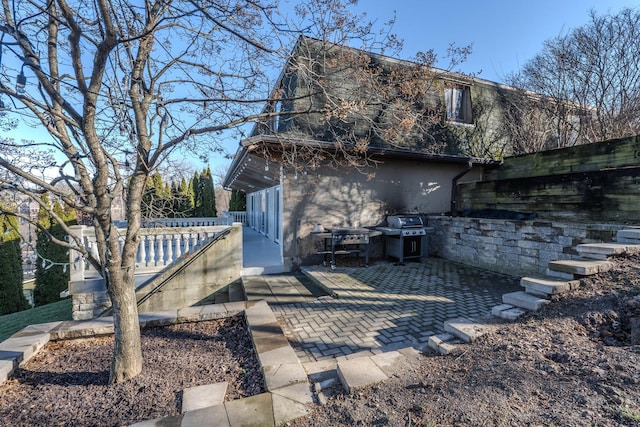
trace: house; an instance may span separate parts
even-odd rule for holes
[[[426,215],[456,210],[457,184],[481,180],[486,171],[501,164],[496,158],[501,157],[510,142],[504,123],[509,94],[515,90],[505,85],[303,37],[295,47],[274,91],[273,99],[263,111],[264,120],[256,125],[251,135],[241,142],[224,182],[225,187],[244,191],[247,195],[248,224],[278,245],[283,264],[288,270],[304,264],[319,262],[318,243],[312,232],[317,223],[324,227],[371,227],[383,225],[387,215],[410,211]]]

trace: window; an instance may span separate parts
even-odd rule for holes
[[[471,91],[469,86],[450,86],[445,88],[445,100],[447,120],[464,123],[473,123],[471,99]]]

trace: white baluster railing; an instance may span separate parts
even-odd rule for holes
[[[196,251],[218,234],[228,229],[229,226],[204,226],[190,227],[141,228],[140,233],[140,240],[135,265],[136,273],[148,274],[160,271],[188,253]],[[81,257],[79,251],[71,251],[69,256],[71,267],[71,281],[77,281],[99,277],[99,272]],[[85,226],[72,226],[75,235],[79,237],[86,249],[97,259],[98,255],[97,245],[93,228]],[[119,229],[120,235],[120,247],[122,247],[127,229]]]

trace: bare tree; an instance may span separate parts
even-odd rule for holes
[[[640,10],[625,8],[615,15],[598,15],[591,10],[589,23],[546,42],[541,52],[528,62],[519,73],[510,76],[510,83],[521,88],[535,92],[543,96],[532,97],[523,92],[521,97],[516,97],[510,110],[512,122],[523,124],[525,128],[512,128],[521,134],[514,137],[525,147],[516,147],[516,151],[531,151],[539,147],[560,147],[633,135],[640,133],[640,15]],[[544,111],[544,116],[535,117],[530,114],[538,109]],[[532,138],[530,144],[523,136]]]
[[[221,151],[220,139],[242,135],[244,124],[274,119],[280,112],[261,109],[266,104],[283,101],[282,93],[271,94],[271,88],[296,39],[303,31],[322,40],[353,44],[383,53],[385,47],[398,48],[399,42],[384,31],[375,36],[371,25],[347,11],[352,0],[326,0],[302,2],[295,7],[296,24],[279,14],[277,1],[258,0],[200,1],[149,0],[134,2],[119,0],[97,0],[93,2],[58,0],[2,1],[0,24],[2,55],[0,59],[0,98],[21,123],[45,128],[51,136],[50,142],[4,141],[0,143],[0,184],[4,191],[19,192],[38,201],[45,191],[91,220],[97,240],[97,256],[87,251],[80,241],[55,241],[80,252],[102,274],[112,303],[115,329],[115,345],[109,381],[120,382],[136,376],[142,369],[140,335],[134,287],[135,258],[140,238],[142,197],[151,173],[174,154],[188,152],[206,156]],[[295,115],[321,114],[328,118],[349,116],[348,98],[316,110],[296,99],[289,99],[296,106],[286,113]],[[125,195],[128,229],[121,247],[110,209],[115,198]],[[322,91],[322,80],[311,71],[309,84]],[[414,89],[408,86],[394,88],[411,94]]]

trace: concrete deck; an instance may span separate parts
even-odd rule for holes
[[[277,274],[285,271],[282,258],[282,252],[281,247],[262,234],[247,226],[243,226],[243,265],[242,276],[246,276],[266,274]]]

